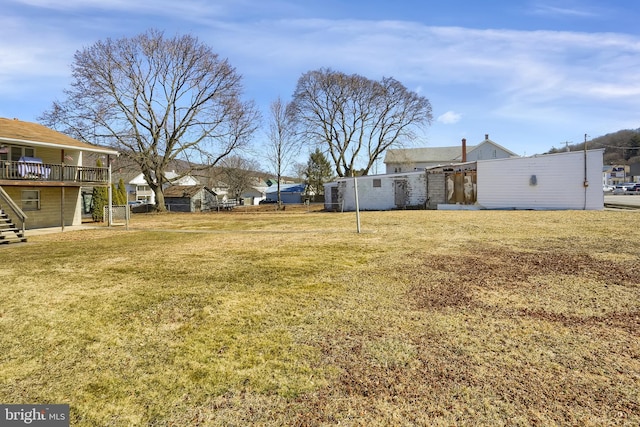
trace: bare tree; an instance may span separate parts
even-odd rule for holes
[[[408,90],[399,82],[391,78],[384,78],[380,81],[373,81],[356,74],[348,75],[328,69],[306,72],[298,81],[291,106],[291,110],[297,126],[304,136],[315,143],[324,145],[333,161],[338,176],[350,176],[358,159],[367,164],[362,170],[365,175],[387,148],[401,145],[415,138],[418,128],[431,124],[432,116],[431,105],[426,98]]]
[[[165,169],[175,159],[185,160],[188,165],[179,177],[215,165],[227,156],[248,145],[250,137],[255,130],[258,114],[252,102],[241,101],[242,88],[240,75],[224,60],[192,36],[165,38],[162,32],[151,30],[132,38],[101,41],[75,54],[72,69],[74,81],[65,94],[68,98],[63,102],[54,102],[52,109],[44,113],[40,120],[57,129],[81,140],[112,146],[135,162],[156,195],[156,209],[164,210],[163,186],[167,183]]]
[[[306,174],[308,165],[308,163],[301,162],[295,161],[292,166],[293,172],[294,177],[300,180],[304,180],[306,178]]]
[[[227,157],[221,161],[221,167],[220,171],[222,180],[228,185],[228,192],[234,198],[239,201],[243,193],[256,183],[256,171],[258,167],[257,162],[238,156],[233,155]]]
[[[268,141],[266,148],[266,153],[277,179],[277,202],[279,207],[282,205],[280,189],[282,174],[291,164],[300,151],[300,145],[299,141],[296,137],[290,118],[287,113],[287,105],[278,97],[270,106],[270,117]]]

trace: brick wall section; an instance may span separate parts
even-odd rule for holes
[[[445,179],[445,175],[442,173],[438,173],[436,174],[427,174],[426,177],[427,181],[428,197],[427,209],[437,209],[437,205],[447,203],[446,192]]]

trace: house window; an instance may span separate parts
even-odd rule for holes
[[[21,198],[22,205],[22,211],[34,211],[40,209],[40,190],[22,190],[22,200]]]
[[[373,187],[376,188],[380,188],[381,186],[381,179],[373,179]]]
[[[30,147],[8,146],[0,145],[0,160],[5,160],[18,161],[22,157],[35,157],[35,149]]]
[[[11,160],[14,161],[19,161],[21,157],[35,157],[35,152],[34,148],[28,147],[11,146]]]

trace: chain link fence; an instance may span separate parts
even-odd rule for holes
[[[128,225],[130,218],[130,209],[128,205],[111,205],[111,217],[112,221],[111,225]],[[109,206],[104,206],[103,217],[105,221],[108,221],[109,215]]]

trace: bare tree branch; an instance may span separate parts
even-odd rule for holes
[[[108,145],[118,149],[138,165],[156,195],[157,209],[164,210],[163,186],[167,181],[164,173],[171,162],[177,159],[184,160],[192,167],[182,171],[182,176],[215,165],[235,151],[247,146],[256,128],[259,115],[253,103],[240,100],[242,91],[241,77],[232,66],[192,36],[165,38],[161,31],[150,30],[136,37],[101,41],[75,54],[72,69],[73,82],[70,89],[64,91],[67,98],[63,103],[57,103],[39,119],[48,125],[84,141]]]
[[[432,108],[427,99],[407,90],[401,83],[391,78],[384,78],[379,82],[370,80],[356,74],[348,75],[328,69],[321,69],[305,73],[299,78],[290,108],[296,127],[303,136],[311,142],[325,147],[334,164],[337,176],[349,176],[362,156],[366,156],[362,173],[366,174],[388,148],[401,145],[414,139],[419,129],[430,124],[432,119]]]
[[[300,142],[296,136],[292,125],[289,107],[278,97],[270,106],[270,116],[268,140],[266,147],[266,154],[271,164],[272,169],[276,176],[277,182],[277,202],[279,207],[282,205],[280,188],[282,175],[300,151]]]

